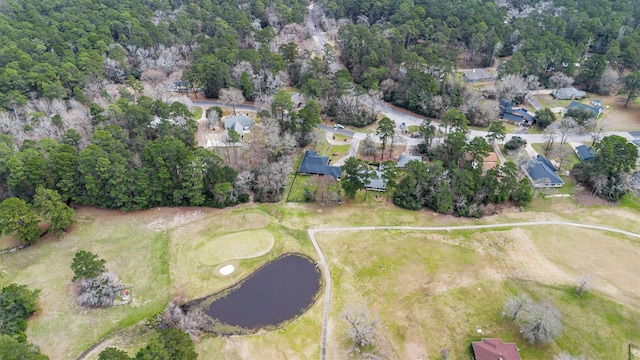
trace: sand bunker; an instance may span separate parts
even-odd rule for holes
[[[220,274],[226,276],[234,272],[235,269],[233,265],[227,265],[219,269]]]

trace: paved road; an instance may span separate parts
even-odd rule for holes
[[[328,320],[329,316],[332,284],[328,263],[315,237],[315,233],[323,232],[358,231],[387,230],[435,231],[454,231],[459,230],[482,229],[529,226],[552,225],[584,228],[602,231],[612,232],[640,239],[640,234],[619,229],[596,225],[559,221],[535,221],[533,222],[523,222],[492,224],[433,227],[405,226],[379,226],[357,227],[340,227],[307,229],[308,235],[318,255],[319,261],[317,264],[322,270],[325,281],[322,331],[320,360],[326,360],[326,349]]]
[[[233,108],[232,104],[214,100],[203,99],[203,100],[198,99],[192,102],[196,106],[216,106],[229,108]],[[236,112],[241,111],[253,111],[257,112],[263,109],[250,105],[244,104],[240,104],[235,106]]]

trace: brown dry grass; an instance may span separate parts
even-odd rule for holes
[[[347,346],[344,340],[345,325],[339,315],[345,305],[364,301],[382,321],[382,327],[379,331],[383,345],[378,351],[383,358],[435,358],[443,347],[450,347],[455,358],[463,358],[470,338],[477,337],[476,329],[482,329],[484,336],[496,336],[516,341],[527,351],[548,360],[561,344],[553,346],[554,352],[541,352],[523,343],[509,324],[502,321],[498,316],[503,300],[510,294],[508,288],[515,285],[522,291],[530,291],[532,284],[546,284],[556,286],[573,286],[574,279],[585,270],[591,270],[595,290],[627,305],[629,309],[639,308],[640,288],[629,289],[630,284],[636,283],[640,253],[640,243],[590,230],[578,229],[574,238],[586,245],[597,244],[592,251],[614,255],[607,260],[594,259],[573,241],[563,241],[562,234],[574,232],[557,227],[548,227],[543,229],[528,228],[499,231],[472,232],[468,231],[432,234],[416,232],[385,231],[346,233],[321,233],[318,237],[330,264],[334,286],[331,313],[331,335],[328,348],[330,358],[342,358]],[[567,344],[580,343],[592,354],[597,353],[599,344],[586,344],[594,339],[576,340],[572,334],[564,340]],[[568,328],[589,326],[578,319],[572,319],[566,324]],[[621,341],[612,337],[616,330],[604,330],[606,340]],[[558,234],[557,238],[550,237],[545,234]],[[561,300],[551,298],[556,303]]]
[[[605,131],[640,131],[640,105],[636,102],[630,101],[627,107],[624,107],[624,103],[627,97],[611,95],[612,96],[597,96],[598,99],[602,100],[604,106],[610,106],[610,108],[605,110],[598,121],[598,126],[603,126]]]
[[[288,251],[300,251],[315,258],[316,254],[308,241],[305,230],[310,227],[390,225],[437,226],[562,219],[572,221],[606,225],[640,233],[639,213],[628,208],[604,206],[585,207],[569,199],[537,199],[521,213],[515,208],[505,208],[500,214],[477,220],[440,215],[429,211],[403,211],[384,201],[375,201],[370,198],[366,201],[349,201],[341,205],[322,207],[305,204],[277,204],[245,205],[223,210],[194,208],[149,210],[127,213],[86,208],[78,210],[79,224],[60,240],[48,240],[14,257],[2,257],[2,270],[9,270],[10,277],[1,281],[16,281],[43,289],[40,313],[29,324],[29,338],[55,360],[72,357],[111,329],[127,326],[133,310],[123,308],[79,314],[67,303],[68,264],[76,249],[85,248],[107,258],[107,266],[127,282],[142,286],[140,296],[142,305],[160,309],[171,295],[179,292],[194,297],[203,296],[233,284],[273,257]],[[627,305],[619,311],[639,308],[640,286],[635,285],[639,252],[638,243],[622,237],[588,230],[550,227],[477,232],[468,231],[431,234],[412,232],[350,232],[323,234],[319,237],[335,281],[331,309],[329,358],[344,358],[344,325],[338,316],[345,304],[364,300],[383,320],[378,351],[387,358],[436,358],[442,347],[456,348],[455,358],[464,358],[469,339],[477,337],[475,330],[482,327],[485,335],[501,336],[508,341],[520,341],[516,330],[495,317],[505,296],[516,291],[540,291],[560,299],[557,286],[570,285],[579,274],[589,272],[594,279],[595,292]],[[318,358],[322,311],[321,301],[301,317],[282,329],[249,336],[202,340],[197,347],[203,358]],[[265,229],[274,235],[275,243],[271,253],[255,259],[234,260],[237,271],[230,277],[221,277],[215,267],[206,267],[193,261],[194,249],[187,245],[192,241],[250,229]],[[159,262],[145,248],[154,243],[155,239],[167,239],[167,279],[151,279],[146,274],[159,273],[149,267]],[[618,323],[601,323],[598,308],[588,308],[602,330],[601,339],[616,334]],[[560,346],[575,349],[587,345],[574,337],[561,340]],[[550,359],[552,352],[541,352],[524,346],[529,358]],[[572,318],[571,329],[581,329],[585,325]],[[571,314],[577,311],[569,304],[562,311]],[[52,289],[48,284],[63,284]]]

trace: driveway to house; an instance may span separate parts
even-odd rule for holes
[[[326,355],[327,332],[332,286],[332,282],[327,261],[315,237],[315,233],[324,232],[358,231],[393,230],[428,231],[447,231],[515,227],[547,225],[552,225],[583,228],[616,233],[640,239],[640,234],[614,228],[603,226],[579,223],[560,221],[536,221],[532,222],[522,222],[493,224],[431,227],[395,226],[344,227],[318,228],[312,228],[307,230],[308,235],[318,255],[319,260],[317,266],[323,270],[325,282],[323,312],[323,318],[321,338],[321,345],[320,360],[326,360]]]

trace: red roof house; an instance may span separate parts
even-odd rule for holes
[[[501,339],[492,338],[488,339],[483,339],[479,342],[472,342],[471,346],[473,351],[475,360],[521,360],[517,346],[513,343],[503,343]]]

